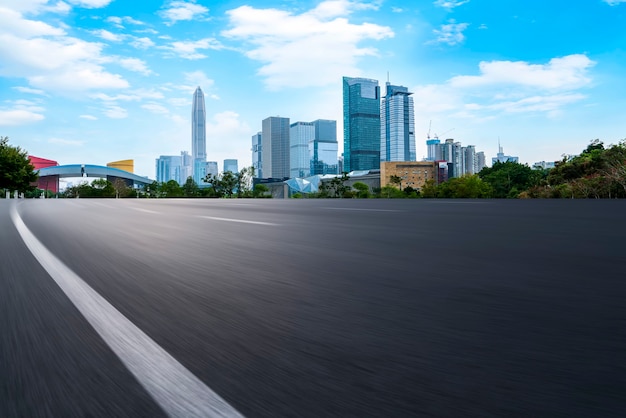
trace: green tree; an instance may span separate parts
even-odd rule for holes
[[[252,180],[255,174],[255,170],[253,166],[243,168],[237,175],[237,184],[236,191],[238,197],[248,197],[252,195]]]
[[[360,182],[355,182],[352,187],[357,191],[356,196],[356,197],[361,198],[369,198],[370,196],[370,192],[369,187],[367,184]]]
[[[395,175],[391,175],[389,181],[392,185],[393,184],[397,185],[400,190],[403,188],[401,186],[402,182],[402,178],[399,176]]]
[[[421,196],[425,198],[435,198],[437,197],[438,189],[437,185],[434,179],[427,179],[424,185],[421,190]]]
[[[212,191],[213,195],[220,198],[224,197],[231,198],[235,193],[240,180],[238,174],[235,174],[229,171],[227,171],[217,175],[208,174],[204,179],[204,182],[211,184],[208,188]]]
[[[36,182],[39,174],[34,171],[34,166],[31,164],[26,151],[18,147],[9,145],[8,141],[8,137],[0,137],[0,189],[4,189],[10,192],[17,190],[19,192],[25,192],[34,191],[36,187],[32,183]]]
[[[105,198],[114,197],[116,193],[114,187],[112,183],[106,179],[94,179],[91,184],[85,183],[82,186],[82,190],[85,195],[81,194],[81,197],[88,197]]]
[[[529,197],[599,198],[626,198],[626,143],[622,140],[616,145],[605,147],[602,142],[597,139],[592,141],[580,155],[570,156],[564,156],[563,160],[559,161],[538,187],[531,188],[528,192]]]
[[[159,193],[160,197],[173,198],[178,198],[183,196],[183,190],[179,184],[176,180],[170,180],[165,183],[161,183],[159,186]]]
[[[516,198],[520,192],[539,184],[542,175],[541,171],[534,170],[527,165],[509,161],[503,163],[499,162],[494,163],[492,167],[485,167],[478,174],[481,180],[489,184],[493,190],[493,197],[498,198]]]
[[[256,184],[253,189],[253,197],[257,198],[266,197],[271,197],[271,195],[268,195],[269,189],[266,185],[262,184]]]
[[[383,198],[405,198],[406,196],[402,191],[395,187],[388,185],[383,187],[382,187],[380,191],[380,197]]]
[[[190,198],[199,196],[200,192],[197,183],[193,180],[192,176],[188,177],[185,183],[182,187],[184,196]]]

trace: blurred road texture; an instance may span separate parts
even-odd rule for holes
[[[147,384],[128,367],[155,359],[154,353],[130,347],[131,360],[122,358],[95,328],[30,251],[15,225],[13,211],[42,246],[66,267],[61,276],[75,275],[111,308],[97,311],[91,298],[82,302],[112,332],[123,332],[113,316],[117,314],[171,358],[172,365],[198,381],[199,399],[214,402],[203,390],[212,391],[227,405],[214,414],[241,414],[248,417],[503,417],[626,417],[626,201],[320,200],[74,200],[0,201],[0,417],[36,416],[153,417],[175,415],[152,390],[179,385],[177,377]]]

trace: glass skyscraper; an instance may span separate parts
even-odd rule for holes
[[[262,164],[263,178],[280,178],[289,177],[290,173],[290,119],[279,117],[268,117],[262,121],[262,132],[261,136],[262,146]]]
[[[252,155],[252,166],[254,170],[254,178],[263,178],[262,161],[262,134],[263,133],[259,132],[252,136],[252,149],[251,147]]]
[[[225,159],[223,163],[223,172],[230,172],[236,174],[238,173],[238,160],[236,159]]]
[[[202,172],[204,172],[204,163],[207,157],[206,152],[206,113],[204,95],[200,87],[197,87],[193,95],[192,114],[192,148],[193,170],[193,177],[196,183],[200,184],[203,177]]]
[[[381,134],[380,121],[380,88],[377,80],[358,78],[343,77],[343,107],[344,129],[344,171],[379,169],[380,165]]]
[[[156,161],[156,181],[160,183],[166,183],[171,180],[175,180],[179,183],[181,182],[182,172],[182,156],[173,156],[161,155]]]
[[[314,140],[309,142],[309,149],[310,171],[310,175],[327,174],[338,174],[338,156],[337,129],[335,120],[320,120],[312,121],[315,128],[315,136]]]
[[[301,178],[310,176],[309,142],[314,140],[315,136],[315,125],[311,122],[296,122],[290,125],[290,178]]]
[[[400,86],[395,86],[387,82],[386,85],[386,95],[383,97],[380,112],[380,121],[381,125],[380,136],[380,157],[381,161],[416,161],[415,137],[414,132],[414,106],[411,94],[406,87]]]

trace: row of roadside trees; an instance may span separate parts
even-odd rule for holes
[[[139,189],[130,188],[121,178],[113,182],[104,179],[97,179],[89,183],[83,183],[67,188],[61,197],[73,198],[77,197],[90,198],[132,198],[136,197],[147,198],[204,198],[267,197],[268,188],[261,184],[251,187],[254,174],[253,167],[242,169],[239,173],[226,172],[216,175],[208,175],[204,180],[209,185],[200,187],[190,176],[182,186],[176,180],[170,180],[166,182],[154,182]]]
[[[311,193],[306,197],[319,198],[509,198],[626,198],[626,139],[606,148],[600,140],[594,140],[579,156],[565,156],[551,169],[534,169],[525,164],[513,162],[497,162],[491,167],[485,167],[477,174],[453,178],[439,184],[430,179],[419,192],[410,187],[401,188],[402,179],[393,175],[390,181],[391,185],[370,190],[367,185],[357,182],[351,187],[346,186],[347,174],[320,185],[319,193]]]

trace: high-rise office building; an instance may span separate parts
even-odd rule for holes
[[[462,148],[464,159],[464,170],[463,174],[472,175],[476,173],[475,168],[476,170],[476,161],[475,163],[476,157],[475,146],[471,145],[466,146]]]
[[[205,163],[206,170],[206,174],[210,174],[216,176],[218,175],[218,163],[215,161],[209,161]]]
[[[262,132],[261,136],[262,148],[262,162],[263,178],[282,178],[290,176],[290,119],[279,117],[268,117],[262,121]]]
[[[263,133],[259,132],[252,136],[252,149],[251,147],[252,155],[252,166],[254,170],[254,178],[263,178],[262,161],[262,134]]]
[[[386,84],[386,93],[381,102],[380,113],[380,161],[416,161],[416,154],[414,128],[414,106],[411,94],[406,87],[391,85],[388,81]]]
[[[203,177],[202,174],[207,157],[206,152],[206,113],[204,95],[200,87],[198,86],[193,95],[192,114],[192,144],[193,176],[196,183],[200,184]]]
[[[377,80],[358,78],[343,77],[343,107],[344,129],[344,171],[380,169],[380,89]]]
[[[185,151],[181,151],[181,174],[180,181],[181,185],[185,183],[190,176],[193,180],[193,160],[189,152]]]
[[[309,142],[308,147],[310,167],[310,175],[327,174],[339,174],[338,157],[337,129],[335,120],[320,120],[312,121],[315,128],[314,140]]]
[[[460,142],[456,142],[451,138],[447,138],[442,146],[442,159],[446,161],[449,164],[448,175],[449,178],[458,177],[462,176],[465,170],[464,163],[464,158],[462,150],[462,145]]]
[[[161,155],[156,161],[156,181],[160,183],[166,183],[171,180],[176,180],[180,185],[182,166],[182,161],[181,156],[173,156]]]
[[[475,168],[474,170],[476,174],[480,172],[485,166],[486,168],[486,157],[484,152],[482,151],[476,153],[475,164]]]
[[[225,159],[223,163],[223,172],[230,172],[236,174],[238,173],[238,160],[236,159]]]
[[[310,176],[309,142],[315,140],[315,125],[311,122],[295,122],[290,125],[290,178],[301,178]]]
[[[426,161],[439,161],[443,159],[443,154],[442,152],[443,148],[440,141],[437,137],[436,139],[429,139],[426,141],[427,149],[427,156]]]

